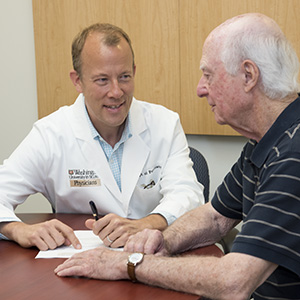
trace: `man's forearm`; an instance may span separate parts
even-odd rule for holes
[[[155,229],[161,230],[161,231],[167,228],[168,224],[166,220],[162,215],[158,214],[152,214],[137,221],[144,223],[144,228]]]
[[[145,255],[143,262],[136,267],[136,276],[138,280],[147,284],[180,291],[207,297],[213,299],[248,299],[252,292],[267,279],[277,266],[274,264],[248,255],[236,253],[232,253],[224,256],[221,258],[209,256],[161,257],[150,255]]]
[[[9,239],[14,240],[13,235],[14,228],[19,225],[20,222],[12,221],[14,222],[1,222],[0,225],[0,233],[2,234]]]
[[[188,250],[213,244],[221,239],[222,232],[220,231],[219,220],[215,219],[216,213],[209,202],[208,203],[185,214],[178,219],[163,232],[164,237],[167,250],[172,254],[180,253]]]
[[[185,214],[178,219],[170,226],[163,232],[166,246],[167,250],[172,254],[180,253],[192,249],[208,245],[215,243],[217,238],[217,234],[214,229],[215,225],[211,221],[209,210],[205,205],[193,210]]]
[[[204,291],[201,287],[201,271],[194,267],[196,263],[195,257],[161,257],[146,255],[142,263],[136,267],[136,274],[138,281],[154,286],[158,286],[160,287],[198,295],[204,295]],[[206,269],[205,265],[214,264],[217,259],[208,257],[204,262],[201,257],[198,261],[199,263],[203,262],[202,266],[201,269]],[[205,284],[205,279],[202,283]]]

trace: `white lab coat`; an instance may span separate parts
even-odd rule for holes
[[[158,213],[164,216],[169,221],[170,215],[176,218],[203,203],[202,185],[197,182],[192,167],[192,163],[189,158],[187,142],[177,114],[161,106],[139,101],[134,98],[130,109],[132,137],[125,142],[121,169],[121,181],[122,191],[120,191],[107,162],[105,155],[98,141],[93,139],[85,113],[84,97],[81,93],[73,105],[64,107],[35,123],[30,133],[0,168],[0,222],[18,220],[13,211],[16,206],[24,202],[29,195],[39,192],[45,196],[58,213],[91,213],[88,201],[93,200],[96,204],[100,214],[114,213],[120,216],[134,219],[144,217],[152,213]]]

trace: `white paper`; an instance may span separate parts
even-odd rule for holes
[[[81,249],[75,249],[72,245],[70,246],[62,246],[57,248],[53,250],[39,251],[39,252],[35,258],[68,258],[72,256],[73,254],[81,252],[99,247],[103,247],[119,251],[123,251],[123,248],[114,248],[106,247],[103,243],[101,239],[92,232],[92,230],[75,230],[74,232],[77,237],[81,243],[82,247]]]

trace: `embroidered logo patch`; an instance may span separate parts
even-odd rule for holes
[[[95,171],[91,170],[81,169],[71,169],[67,171],[69,172],[68,173],[71,187],[87,187],[100,186],[101,182],[98,176]]]

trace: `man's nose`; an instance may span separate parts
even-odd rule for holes
[[[201,98],[202,97],[203,97],[207,96],[208,92],[207,88],[203,81],[203,76],[202,76],[199,81],[199,82],[197,86],[197,96]]]
[[[112,81],[109,92],[109,97],[118,98],[120,98],[124,93],[120,87],[118,80],[113,80],[115,81]]]

